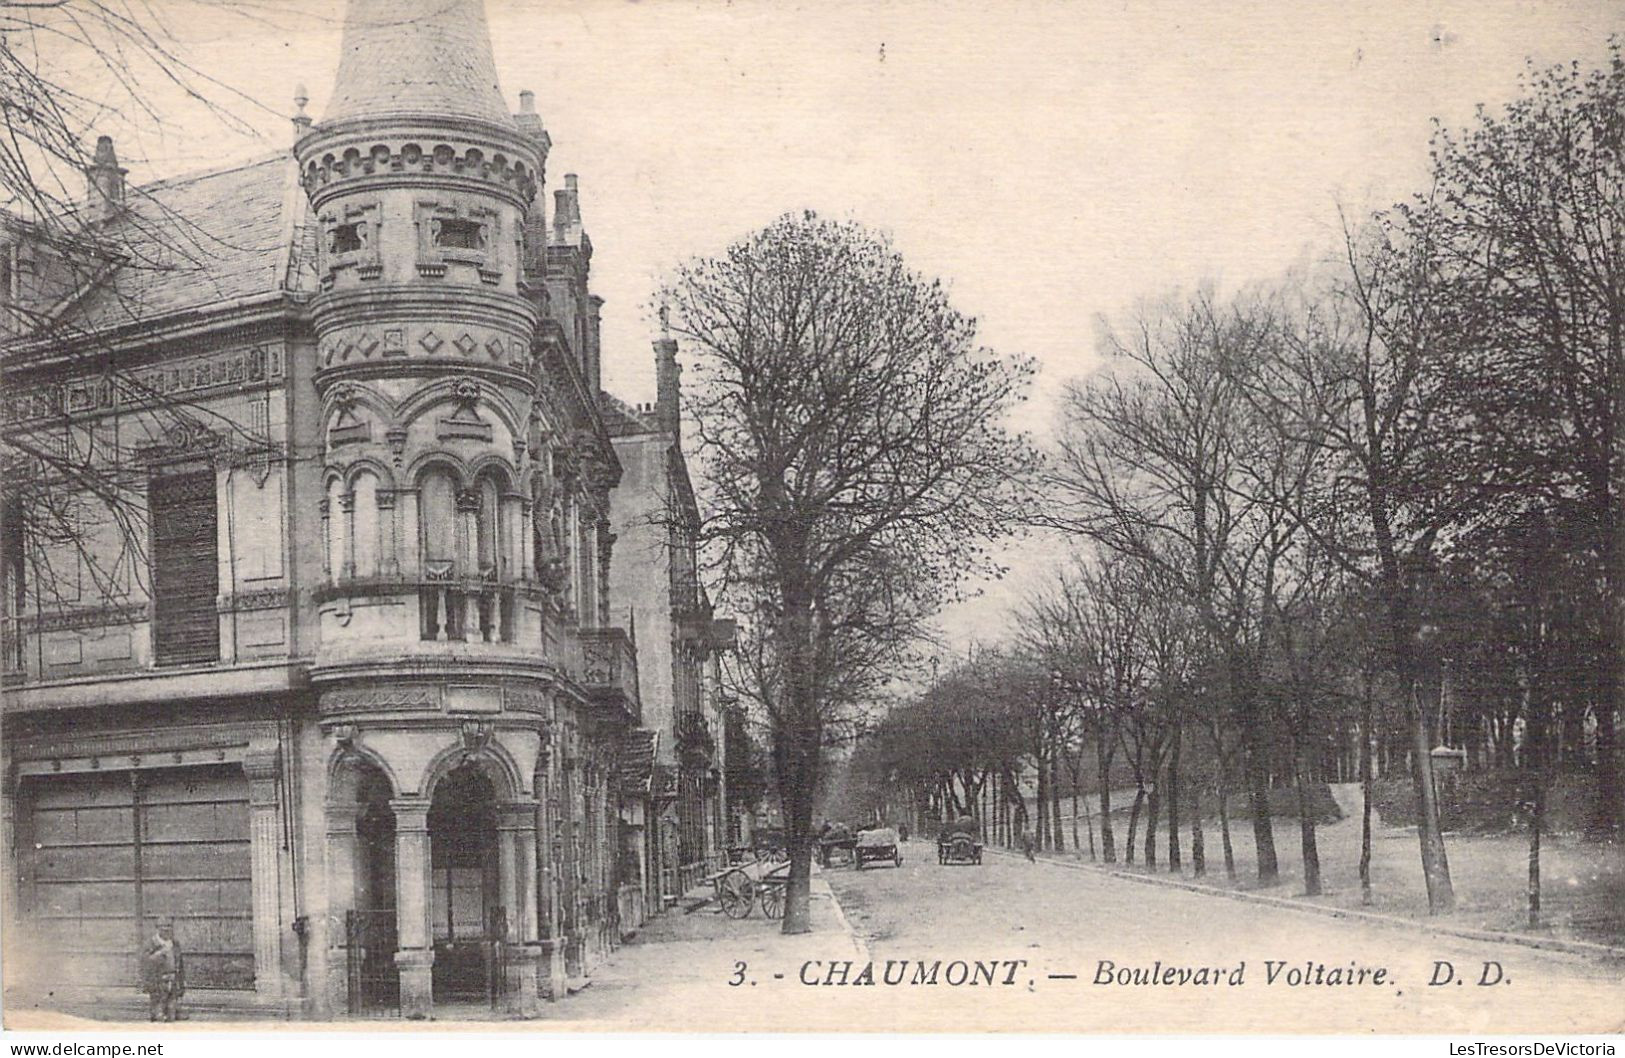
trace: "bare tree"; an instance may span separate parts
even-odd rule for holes
[[[1006,431],[1002,420],[1020,396],[1031,366],[999,358],[977,344],[975,322],[951,308],[943,287],[910,271],[888,242],[854,223],[826,221],[810,213],[786,216],[720,254],[683,265],[661,294],[675,332],[698,355],[690,405],[697,422],[707,506],[701,533],[723,599],[741,599],[755,626],[772,692],[757,700],[769,709],[791,861],[785,932],[807,931],[812,811],[825,735],[854,705],[853,654],[897,653],[920,633],[922,623],[967,575],[995,571],[985,545],[1012,525],[1034,457],[1030,444]]]
[[[239,111],[260,105],[192,64],[156,6],[86,0],[0,2],[0,351],[12,400],[0,432],[0,473],[8,487],[0,524],[0,557],[13,587],[12,610],[59,607],[77,598],[81,572],[102,597],[117,597],[133,583],[148,591],[146,469],[140,455],[184,434],[242,451],[269,447],[247,424],[158,389],[134,364],[117,334],[153,320],[141,276],[190,274],[206,288],[212,261],[231,246],[229,233],[174,208],[167,196],[128,185],[111,139],[97,130],[137,123],[153,129],[176,124],[158,100],[170,93],[232,132],[253,133]],[[227,3],[196,6],[257,22],[265,13],[254,5]],[[94,293],[101,310],[88,322],[74,309]],[[116,410],[93,424],[82,412],[90,406]]]
[[[1266,306],[1221,304],[1208,292],[1143,310],[1124,334],[1108,330],[1104,341],[1113,369],[1068,390],[1059,458],[1050,480],[1058,501],[1037,520],[1090,538],[1109,550],[1156,570],[1196,602],[1207,634],[1224,654],[1229,708],[1241,727],[1260,882],[1271,883],[1279,876],[1269,807],[1270,727],[1261,694],[1256,628],[1259,615],[1256,566],[1267,536],[1258,531],[1258,505],[1241,486],[1239,449],[1247,443],[1247,400],[1229,364],[1258,358],[1273,335],[1275,321]]]

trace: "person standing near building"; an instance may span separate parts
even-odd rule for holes
[[[150,999],[150,1020],[171,1022],[179,1019],[178,1002],[184,991],[184,961],[181,947],[174,937],[172,922],[160,919],[155,925],[154,935],[147,942],[142,955],[142,984]]]

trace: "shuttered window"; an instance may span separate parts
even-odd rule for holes
[[[148,492],[153,541],[153,583],[155,604],[154,653],[159,666],[211,662],[219,660],[219,627],[216,605],[218,588],[217,511],[214,473],[209,471],[153,478]]]

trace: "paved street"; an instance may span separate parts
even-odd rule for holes
[[[815,932],[808,937],[782,938],[757,916],[736,923],[708,912],[665,915],[601,968],[589,990],[549,1009],[548,1018],[568,1026],[667,1029],[803,1029],[1238,1032],[1287,1031],[1434,1033],[1617,1031],[1625,1024],[1625,967],[1564,954],[1440,937],[1146,885],[1053,864],[992,855],[982,867],[939,867],[931,844],[915,841],[902,868],[833,869],[823,873],[862,944],[857,955],[830,900],[815,899]],[[1104,962],[1117,974],[1166,977],[1163,984],[1095,984]],[[1450,962],[1461,982],[1428,987],[1436,961]],[[1499,963],[1504,982],[1480,987],[1485,963]]]
[[[943,1010],[957,1024],[1019,1025],[1031,1029],[1214,1031],[1259,1031],[1269,1027],[1306,1031],[1476,1032],[1491,1031],[1618,1030],[1625,1022],[1625,966],[1519,947],[1444,938],[1141,884],[1053,864],[989,854],[984,866],[938,867],[931,845],[914,841],[902,870],[831,871],[826,876],[875,960],[1026,959],[1021,988],[891,988],[898,1015],[918,1026],[917,1015]],[[1131,984],[1096,985],[1104,961],[1116,971],[1154,970],[1222,967],[1222,984]],[[1307,962],[1323,964],[1322,981],[1386,969],[1383,984],[1290,984]],[[1467,982],[1427,987],[1436,960],[1449,961]],[[1505,983],[1480,988],[1485,961],[1500,962]],[[1271,984],[1268,962],[1286,964]],[[1238,963],[1243,963],[1240,985],[1229,983]],[[1051,980],[1050,974],[1077,974],[1077,980]]]

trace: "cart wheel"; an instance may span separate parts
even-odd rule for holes
[[[718,899],[724,913],[729,917],[735,919],[742,919],[750,915],[755,897],[755,887],[750,877],[744,871],[735,869],[725,874],[718,884]]]
[[[760,893],[760,902],[762,911],[765,917],[772,920],[782,919],[785,912],[785,895],[786,891],[784,885],[769,884],[762,887]]]

